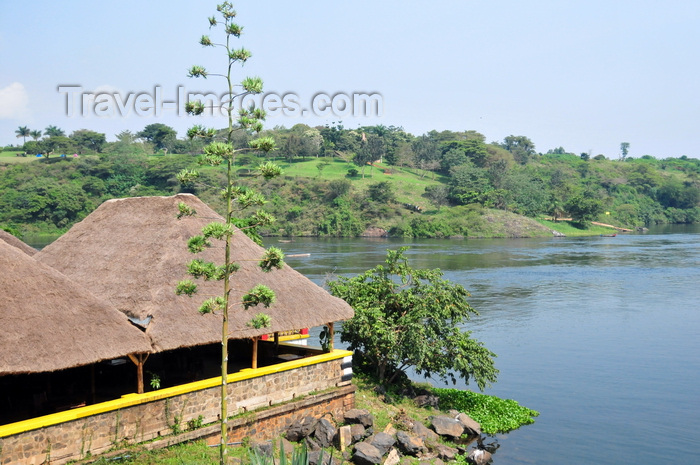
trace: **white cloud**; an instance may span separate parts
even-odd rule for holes
[[[25,88],[20,82],[14,82],[8,86],[0,89],[0,119],[18,119],[16,120],[26,119],[29,115],[29,106],[28,108],[29,99]]]

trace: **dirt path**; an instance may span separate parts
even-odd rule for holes
[[[620,227],[609,224],[598,222],[590,222],[594,225],[595,225],[612,228],[617,230],[621,232],[632,232],[635,230]],[[572,221],[572,218],[557,218],[557,221]]]

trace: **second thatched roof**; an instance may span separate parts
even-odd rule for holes
[[[145,197],[109,200],[61,237],[36,255],[38,260],[57,269],[80,283],[97,296],[106,300],[145,327],[155,350],[160,351],[218,342],[221,338],[221,315],[212,314],[202,315],[198,311],[203,299],[223,294],[222,282],[199,282],[199,293],[193,297],[177,296],[174,291],[178,282],[187,278],[186,265],[196,257],[222,264],[224,254],[223,241],[213,241],[212,247],[195,256],[187,250],[187,240],[200,232],[203,226],[213,221],[223,221],[222,217],[192,194],[179,194],[171,197]],[[264,274],[256,265],[264,250],[238,230],[233,237],[232,259],[241,266],[232,276],[231,302],[240,302],[242,295],[256,284],[265,284],[275,291],[278,300],[269,308],[255,307],[245,310],[239,305],[231,306],[229,336],[234,339],[252,337],[273,332],[306,328],[347,319],[353,316],[352,308],[288,266]],[[271,327],[256,330],[247,324],[257,312],[263,312],[271,316]],[[180,201],[197,210],[195,217],[176,218]]]

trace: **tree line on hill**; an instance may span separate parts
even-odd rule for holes
[[[313,176],[285,177],[261,183],[269,202],[267,207],[279,220],[265,234],[357,236],[370,226],[380,225],[395,235],[422,237],[466,236],[470,227],[465,217],[475,220],[484,209],[499,209],[530,217],[571,217],[582,227],[598,219],[628,228],[661,223],[694,223],[700,220],[700,160],[685,157],[658,159],[647,155],[637,158],[629,157],[630,143],[622,142],[617,157],[568,153],[562,146],[540,154],[529,137],[512,135],[499,142],[486,142],[483,135],[475,131],[432,131],[416,137],[399,127],[379,125],[348,129],[340,123],[315,127],[299,124],[289,128],[276,126],[262,135],[274,137],[278,149],[270,155],[244,155],[237,159],[241,174],[267,157],[276,157],[292,165],[313,162],[318,170]],[[43,163],[13,164],[0,173],[0,225],[21,230],[64,230],[108,198],[142,195],[170,195],[183,189],[174,177],[180,169],[194,166],[203,146],[201,140],[178,139],[175,129],[157,122],[136,133],[124,131],[116,135],[116,141],[107,143],[105,134],[83,129],[66,136],[61,129],[50,125],[43,134],[21,127],[16,131],[17,137],[36,139],[4,150],[44,155]],[[217,207],[220,181],[215,172],[206,172],[202,184],[186,188]],[[397,189],[395,179],[400,175],[421,181],[426,186],[410,195]],[[252,136],[241,130],[232,142],[236,148],[246,147]],[[347,168],[343,176],[332,175],[325,167],[342,161]],[[375,167],[396,174],[378,180],[369,173]],[[57,153],[88,155],[58,164]],[[226,137],[221,130],[217,138]]]

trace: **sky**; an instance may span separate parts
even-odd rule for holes
[[[364,1],[234,1],[243,34],[236,44],[253,52],[250,61],[233,69],[236,81],[252,75],[263,78],[271,112],[265,127],[342,123],[345,128],[373,125],[398,126],[417,136],[432,130],[475,130],[485,135],[487,142],[500,141],[511,134],[528,136],[541,154],[560,146],[573,153],[588,152],[618,158],[621,142],[629,142],[629,156],[677,157],[683,155],[700,158],[695,134],[700,126],[700,3],[696,0],[596,0],[569,2],[560,0]],[[226,60],[220,49],[199,46],[200,35],[209,33],[216,42],[218,29],[209,30],[208,17],[215,13],[216,1],[26,1],[0,0],[0,145],[21,143],[14,132],[21,126],[42,130],[51,124],[69,133],[83,128],[105,133],[110,141],[123,130],[137,132],[153,122],[175,127],[181,138],[194,123],[220,128],[228,124],[222,116],[188,117],[181,112],[186,95],[192,93],[219,95],[225,90],[225,81],[212,75],[205,80],[186,77],[191,65],[205,65],[210,73],[225,72]],[[362,112],[362,108],[342,106],[356,94],[374,95],[381,111]],[[287,116],[274,95],[292,98]]]

